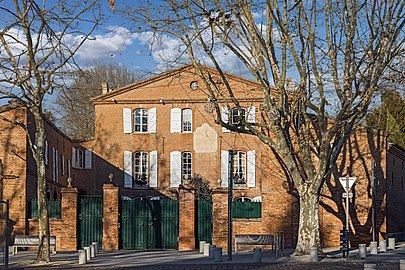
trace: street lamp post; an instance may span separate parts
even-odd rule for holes
[[[10,227],[9,220],[9,200],[6,201],[0,200],[0,204],[1,203],[6,205],[6,225],[5,238],[4,263],[4,269],[8,270],[9,252],[9,225]]]
[[[233,187],[233,152],[231,149],[229,152],[229,161],[228,166],[229,170],[228,191],[228,249],[227,256],[228,261],[232,261],[232,201],[233,193],[232,195]]]

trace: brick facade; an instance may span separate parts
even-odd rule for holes
[[[64,199],[62,188],[67,186],[67,162],[72,160],[72,148],[92,149],[91,169],[69,167],[73,185],[80,194],[104,195],[103,250],[115,250],[119,249],[119,201],[122,196],[137,198],[166,197],[179,200],[180,209],[189,209],[188,213],[180,210],[179,225],[179,250],[195,249],[195,206],[193,202],[194,193],[187,186],[187,178],[182,178],[178,184],[173,186],[173,172],[183,167],[174,162],[176,156],[191,153],[191,175],[199,175],[208,181],[213,193],[213,243],[226,248],[227,244],[227,188],[223,184],[222,165],[225,151],[233,150],[245,153],[245,159],[253,158],[254,169],[246,167],[246,172],[254,175],[254,182],[234,187],[233,198],[252,198],[262,203],[262,218],[246,219],[233,219],[233,234],[254,233],[272,234],[283,232],[286,246],[293,247],[297,237],[299,204],[293,187],[273,152],[257,138],[249,135],[225,131],[215,123],[215,115],[204,91],[189,88],[193,81],[203,84],[188,66],[106,93],[94,99],[96,114],[95,140],[80,143],[71,141],[50,124],[45,125],[49,147],[58,150],[58,157],[65,161],[65,173],[61,175],[62,165],[58,162],[59,173],[56,182],[52,177],[52,164],[47,165],[47,179],[50,199]],[[352,189],[354,196],[350,201],[351,245],[371,240],[372,164],[374,159],[376,226],[378,237],[385,237],[386,232],[403,231],[403,211],[393,211],[394,207],[403,202],[403,188],[405,150],[397,147],[387,147],[386,136],[359,127],[352,135],[345,145],[334,170],[321,189],[320,213],[321,238],[323,246],[339,246],[339,231],[344,225],[345,206],[342,197],[343,189],[339,182],[339,176],[354,176],[358,178]],[[12,198],[12,218],[15,222],[14,233],[29,233],[35,221],[27,221],[26,205],[35,195],[36,187],[34,162],[27,146],[23,131],[2,123],[3,132],[0,137],[3,147],[0,158],[4,161],[3,198]],[[255,115],[261,115],[260,95],[254,82],[230,74],[230,84],[241,98],[241,106],[255,109]],[[154,115],[155,125],[142,132],[125,131],[125,110],[130,112],[129,121],[134,125],[134,115],[136,110]],[[191,109],[191,130],[172,133],[172,122],[173,108],[183,114],[185,109]],[[147,170],[146,185],[137,184],[135,177],[135,153],[142,153],[147,157],[140,162],[147,164],[137,165],[139,170]],[[54,226],[63,226],[63,221],[51,221],[51,231],[56,233]],[[29,120],[29,115],[20,111],[14,116]],[[129,174],[125,163],[129,154],[131,163]],[[59,248],[74,247],[63,240]],[[131,173],[131,186],[126,186],[125,179]]]

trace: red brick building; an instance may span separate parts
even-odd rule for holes
[[[293,246],[296,240],[298,220],[298,202],[283,170],[272,151],[253,136],[232,132],[215,124],[213,109],[203,90],[203,84],[190,66],[185,66],[113,91],[106,89],[104,94],[93,99],[96,110],[96,128],[94,140],[82,143],[72,142],[51,125],[47,125],[48,151],[57,157],[51,157],[47,169],[50,197],[60,198],[60,188],[66,186],[66,180],[69,175],[75,188],[88,195],[103,195],[109,205],[104,207],[103,242],[106,238],[112,250],[121,245],[118,231],[123,229],[118,212],[122,210],[122,200],[169,198],[179,201],[179,250],[194,248],[197,240],[195,225],[196,206],[193,201],[194,195],[185,188],[192,177],[198,174],[208,181],[212,191],[212,243],[226,247],[227,233],[227,193],[229,150],[234,152],[234,173],[239,176],[234,183],[234,199],[242,203],[256,202],[260,204],[260,212],[249,217],[233,218],[234,234],[245,233],[273,234],[283,230],[286,246]],[[394,211],[392,205],[404,205],[403,186],[405,154],[404,149],[387,144],[385,136],[359,127],[346,143],[336,168],[322,189],[320,216],[322,241],[324,246],[339,246],[339,232],[345,221],[345,207],[342,198],[343,189],[337,179],[341,176],[357,176],[350,205],[351,235],[352,244],[371,241],[371,230],[372,182],[375,190],[376,229],[379,237],[385,237],[387,232],[405,231],[402,211]],[[27,150],[24,134],[11,127],[4,128],[10,133],[19,132],[18,155],[10,154],[10,148],[5,149],[0,157],[5,165],[3,197],[22,198],[21,204],[18,200],[12,203],[13,212],[24,211],[27,201],[34,196],[34,173],[33,160]],[[260,92],[255,82],[227,73],[229,81],[241,103],[243,111],[222,108],[222,117],[236,123],[240,113],[247,121],[254,122],[261,114]],[[24,180],[12,184],[6,177],[16,175]],[[27,231],[26,221],[22,217],[18,224]],[[10,193],[19,191],[17,197]],[[28,156],[21,160],[17,156]],[[27,116],[22,112],[20,117]],[[109,185],[110,181],[116,186]]]

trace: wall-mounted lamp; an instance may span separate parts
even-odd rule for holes
[[[114,174],[113,173],[109,173],[108,178],[109,178],[109,182],[112,183],[113,181]]]

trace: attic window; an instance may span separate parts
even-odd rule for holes
[[[190,84],[190,88],[193,90],[197,90],[199,87],[198,82],[196,81],[192,81]]]

